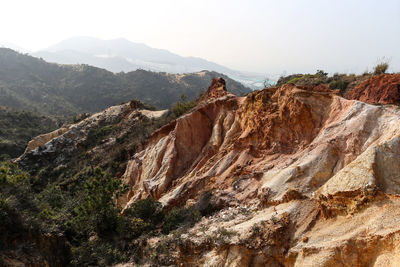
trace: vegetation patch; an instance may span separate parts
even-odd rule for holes
[[[196,101],[188,101],[185,95],[181,95],[181,99],[176,104],[172,106],[171,110],[176,117],[178,117],[188,112],[193,108],[196,106]]]
[[[58,120],[45,116],[31,112],[25,111],[19,111],[0,106],[0,154],[4,160],[7,156],[12,158],[17,157],[23,153],[29,141],[34,137],[38,135],[52,131],[59,127],[61,122]]]
[[[16,249],[15,245],[28,243],[33,245],[32,249],[45,258],[46,251],[39,240],[46,236],[51,236],[58,240],[59,247],[53,247],[53,251],[47,253],[63,255],[49,263],[55,265],[90,266],[107,266],[120,262],[125,262],[131,259],[139,260],[142,252],[134,246],[136,240],[146,238],[150,236],[167,234],[180,227],[191,226],[202,216],[195,207],[187,208],[175,208],[169,211],[164,210],[161,203],[151,198],[140,200],[135,203],[122,215],[120,207],[116,205],[116,199],[128,189],[120,180],[115,178],[99,169],[88,168],[66,181],[48,179],[44,176],[34,177],[19,169],[16,164],[7,161],[0,164],[0,232],[4,233],[0,239],[0,249]],[[44,179],[43,183],[36,180]],[[38,182],[41,186],[35,186]]]

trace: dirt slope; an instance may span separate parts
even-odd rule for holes
[[[358,100],[372,104],[400,104],[400,74],[383,74],[378,76],[373,76],[367,80],[358,85],[351,91],[349,93],[347,97],[350,99],[354,99]]]

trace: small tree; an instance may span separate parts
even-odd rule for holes
[[[126,188],[122,184],[120,180],[114,179],[108,174],[103,172],[98,168],[96,168],[92,177],[90,177],[84,186],[86,196],[83,202],[75,209],[76,215],[72,220],[72,226],[76,232],[82,235],[87,235],[93,232],[95,232],[100,235],[104,235],[111,232],[116,231],[118,222],[119,210],[115,204],[114,199],[124,192]]]
[[[194,101],[188,101],[185,95],[183,94],[182,93],[180,101],[177,102],[171,109],[175,116],[178,117],[186,113],[194,107],[196,106],[196,102]]]
[[[316,74],[323,77],[327,77],[328,75],[328,73],[322,70],[317,70]]]
[[[152,198],[146,198],[148,199],[143,199],[136,202],[128,209],[127,210],[125,214],[128,216],[130,216],[141,219],[144,221],[151,222],[152,224],[156,224],[160,222],[161,221],[163,217],[162,210],[162,204]]]
[[[389,67],[389,63],[387,62],[383,62],[378,64],[374,67],[374,75],[378,75],[386,73],[386,72]]]
[[[388,70],[390,63],[391,58],[382,57],[376,61],[376,65],[375,65],[373,74],[376,75],[384,74]]]
[[[266,88],[270,88],[274,86],[272,82],[269,78],[270,77],[265,77],[265,79],[263,81],[263,87]]]

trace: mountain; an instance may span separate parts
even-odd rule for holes
[[[291,82],[275,87],[253,92],[242,98],[228,92],[223,78],[215,79],[193,108],[176,118],[168,111],[151,111],[137,101],[115,106],[34,140],[17,162],[27,173],[9,165],[0,166],[6,181],[0,189],[0,215],[4,222],[0,228],[5,233],[0,240],[7,249],[0,257],[6,266],[24,262],[35,262],[42,265],[111,265],[119,263],[129,266],[143,265],[156,266],[258,266],[369,266],[396,266],[399,260],[400,228],[397,218],[400,212],[400,112],[396,89],[400,88],[400,74],[386,74],[367,78],[348,92],[353,99],[342,98],[339,90],[331,89],[325,84],[297,85]],[[14,237],[17,229],[22,233],[32,233]],[[18,249],[30,243],[29,251]],[[363,103],[360,98],[375,104]],[[394,98],[386,96],[395,92]],[[98,167],[112,174],[103,173]]]
[[[139,69],[142,69],[159,72],[178,73],[185,73],[196,72],[206,70],[219,72],[231,77],[253,88],[260,87],[265,76],[258,74],[250,74],[232,70],[223,66],[200,58],[192,57],[183,57],[163,49],[156,49],[140,43],[134,43],[122,38],[111,40],[105,40],[89,37],[76,37],[65,40],[46,49],[32,54],[37,57],[40,57],[50,62],[54,62],[64,64],[87,64],[106,69],[113,72],[127,72]]]
[[[26,55],[20,54],[10,49],[0,48],[0,105],[7,106],[14,108],[38,112],[48,115],[70,116],[78,113],[99,111],[113,105],[133,99],[137,99],[160,108],[168,108],[179,100],[182,94],[186,95],[188,99],[194,99],[205,89],[212,78],[220,76],[227,78],[228,89],[238,94],[246,94],[252,90],[222,74],[206,71],[184,74],[175,74],[159,73],[142,70],[137,70],[132,72],[116,74],[106,70],[86,65],[64,65],[49,63],[41,59]]]

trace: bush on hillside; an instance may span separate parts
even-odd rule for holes
[[[389,63],[387,62],[383,62],[378,64],[374,67],[374,75],[378,75],[386,73],[386,72],[389,67]]]
[[[330,83],[329,84],[330,89],[338,89],[342,92],[344,92],[349,84],[350,82],[345,80],[339,79],[337,80],[335,80]]]
[[[125,212],[125,215],[137,218],[147,222],[151,222],[151,223],[155,224],[161,221],[163,217],[162,211],[162,207],[161,203],[157,201],[152,198],[146,198],[148,199],[143,199],[136,202]]]
[[[121,216],[121,210],[114,200],[128,189],[121,184],[121,180],[114,178],[100,169],[89,168],[72,177],[64,177],[63,181],[47,177],[47,171],[42,172],[44,177],[33,177],[19,169],[17,165],[9,162],[0,162],[0,232],[6,234],[0,235],[0,248],[7,246],[17,240],[23,244],[30,241],[26,237],[31,236],[38,239],[45,234],[59,238],[61,254],[66,257],[58,260],[73,266],[106,266],[125,261],[137,256],[132,246],[134,240],[142,236],[144,240],[150,235],[166,234],[175,229],[193,224],[200,218],[203,210],[209,210],[208,199],[201,201],[201,205],[195,205],[190,208],[174,208],[168,212],[164,211],[161,203],[151,198],[140,200],[135,203]],[[34,181],[39,179],[41,186],[33,186]],[[35,249],[41,249],[40,244],[34,244]]]
[[[163,219],[162,233],[167,234],[171,231],[177,229],[178,227],[185,226],[193,226],[193,224],[199,220],[201,216],[200,212],[198,211],[193,207],[189,208],[174,208],[168,212],[165,216],[164,221]]]
[[[318,84],[326,83],[329,78],[328,77],[328,73],[327,73],[322,70],[316,70],[318,71],[314,74],[303,74],[305,75],[300,74],[290,75],[286,77],[282,77],[278,80],[277,85],[278,86],[285,84],[299,84],[303,85]]]
[[[171,110],[176,117],[178,117],[186,113],[196,106],[196,102],[194,101],[189,101],[187,100],[185,94],[181,95],[181,100],[176,103],[172,108]]]
[[[113,127],[111,126],[103,126],[105,127],[94,128],[90,129],[87,136],[85,141],[84,144],[86,147],[90,147],[95,145],[99,143],[99,141],[100,141],[109,135],[113,132]]]
[[[116,232],[118,223],[119,211],[115,203],[114,199],[126,191],[126,187],[124,187],[119,179],[113,179],[110,175],[103,172],[98,168],[94,170],[94,175],[84,184],[84,189],[86,197],[82,203],[75,209],[75,216],[70,223],[74,231],[80,235],[87,236],[92,233],[96,233],[100,236],[104,236]]]

